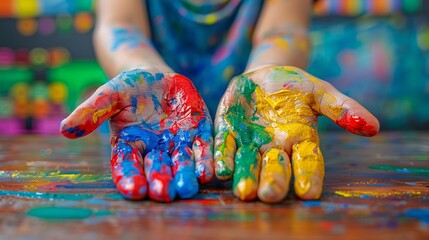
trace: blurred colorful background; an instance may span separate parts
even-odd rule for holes
[[[382,130],[429,130],[429,1],[417,0],[319,0],[315,7],[313,23],[310,34],[313,42],[313,49],[309,68],[309,72],[330,82],[347,95],[359,101],[380,119]],[[57,134],[59,122],[90,93],[98,86],[108,80],[95,59],[91,37],[94,24],[94,0],[0,0],[0,134],[12,135],[29,133],[46,134]],[[334,130],[339,129],[323,117],[320,123],[320,130]],[[107,132],[106,126],[100,131]]]

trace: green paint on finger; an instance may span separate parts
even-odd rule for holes
[[[234,173],[233,189],[236,189],[238,184],[242,181],[247,181],[251,180],[255,183],[258,183],[259,166],[260,162],[258,156],[258,148],[250,146],[243,146],[237,151],[235,159],[236,165]]]
[[[217,164],[217,175],[220,176],[224,177],[231,176],[232,174],[232,173],[231,169],[227,167],[224,161],[218,161]]]

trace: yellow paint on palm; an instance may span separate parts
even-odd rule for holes
[[[324,113],[328,118],[335,119],[339,118],[342,114],[344,110],[344,107],[337,104],[338,100],[331,94],[323,90],[317,90],[319,91],[315,91],[314,95],[315,97],[314,98],[318,101],[315,101],[314,106],[315,109],[320,109],[321,107],[321,103],[325,104],[324,105]]]
[[[301,197],[306,196],[312,198],[319,198],[321,194],[322,190],[324,171],[323,157],[321,152],[317,143],[309,141],[305,141],[296,144],[293,146],[292,153],[293,170],[295,178],[294,186],[296,194]]]
[[[258,87],[255,90],[255,94],[257,110],[266,121],[270,123],[283,124],[295,123],[308,124],[310,120],[314,120],[315,114],[310,107],[312,98],[311,98],[310,94],[292,91],[287,89],[283,89],[277,92],[271,94],[267,94]]]

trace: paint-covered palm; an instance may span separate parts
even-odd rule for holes
[[[189,198],[198,192],[199,187],[198,182],[205,183],[211,180],[214,175],[212,146],[213,140],[212,134],[213,124],[205,104],[190,80],[181,75],[173,73],[164,73],[137,69],[124,72],[102,86],[87,100],[83,103],[67,118],[61,123],[61,133],[68,138],[76,138],[84,136],[92,132],[105,120],[109,119],[111,130],[112,157],[111,162],[113,180],[119,191],[125,198],[136,200],[145,198],[148,193],[151,199],[164,202],[171,202],[177,195],[182,198]]]
[[[296,195],[303,199],[316,199],[320,197],[322,192],[324,172],[323,156],[319,147],[319,139],[317,129],[317,119],[318,115],[324,115],[331,119],[340,126],[353,133],[365,136],[373,136],[378,132],[379,126],[377,119],[355,101],[338,92],[332,85],[313,76],[300,69],[293,67],[280,67],[270,66],[237,77],[232,80],[220,103],[215,120],[216,135],[215,142],[215,169],[217,177],[222,180],[227,180],[233,178],[233,193],[242,200],[251,200],[257,198],[265,202],[278,202],[283,200],[288,193],[292,172],[294,176],[294,187]]]

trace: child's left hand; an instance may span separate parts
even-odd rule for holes
[[[251,200],[257,197],[262,201],[271,203],[281,201],[288,193],[292,170],[294,175],[294,187],[296,195],[303,199],[318,199],[322,193],[324,170],[323,156],[319,147],[319,139],[317,129],[317,117],[322,114],[328,117],[340,126],[353,133],[365,136],[372,136],[378,133],[379,127],[377,119],[357,102],[337,91],[332,85],[313,76],[300,69],[293,67],[281,67],[269,66],[234,78],[231,82],[219,105],[215,122],[216,135],[215,142],[215,167],[217,177],[222,180],[233,178],[233,193],[242,200]]]

